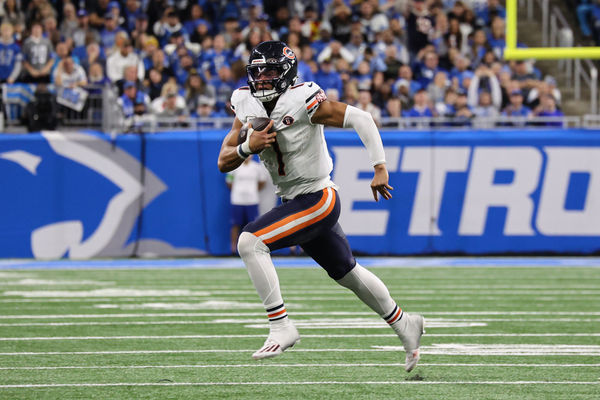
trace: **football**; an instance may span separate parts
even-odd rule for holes
[[[264,130],[271,120],[270,118],[260,117],[256,117],[249,121],[254,130],[259,131]],[[246,139],[248,130],[245,124],[240,131],[238,138],[238,144],[243,143]],[[272,132],[272,130],[269,131]]]

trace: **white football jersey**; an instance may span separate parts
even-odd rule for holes
[[[278,189],[277,194],[285,199],[291,199],[300,194],[312,193],[328,187],[335,187],[330,178],[333,164],[327,149],[322,125],[312,123],[311,118],[321,102],[326,100],[325,92],[313,81],[292,86],[280,96],[270,116],[269,117],[261,101],[253,97],[248,87],[243,87],[234,91],[231,98],[232,107],[238,119],[243,123],[256,117],[267,117],[274,120],[274,128],[277,132],[276,141],[271,147],[262,151],[259,156],[270,174],[273,182]]]

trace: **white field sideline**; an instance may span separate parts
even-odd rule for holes
[[[421,354],[448,355],[468,355],[479,356],[483,355],[506,356],[583,356],[587,357],[600,356],[600,346],[590,345],[564,345],[516,344],[478,344],[470,345],[450,343],[446,344],[435,344],[431,346],[421,346]],[[196,349],[192,350],[129,350],[107,351],[51,352],[14,352],[0,353],[0,356],[75,355],[99,355],[132,354],[136,355],[147,354],[167,354],[222,353],[253,353],[256,349]],[[289,352],[309,353],[316,352],[332,353],[337,352],[386,352],[393,351],[404,352],[400,346],[373,346],[369,348],[354,349],[348,348],[343,349],[335,348],[308,349],[304,348],[293,349]]]
[[[77,303],[82,302],[108,302],[116,300],[123,302],[158,301],[166,303],[170,302],[191,301],[201,301],[206,300],[207,296],[177,296],[123,297],[93,297],[89,298],[77,297],[44,297],[0,299],[0,303],[35,303],[58,302],[72,302]],[[564,294],[556,293],[552,295],[540,295],[541,301],[549,301],[559,299],[562,301],[575,301],[582,298],[597,298],[600,294],[588,295],[579,295],[574,298],[570,298],[571,294]],[[344,295],[339,297],[332,296],[326,297],[319,297],[311,296],[310,298],[298,296],[286,296],[286,300],[300,301],[313,300],[344,300],[353,299],[352,295],[348,296]],[[498,294],[496,295],[479,295],[475,298],[479,300],[497,300],[506,298],[506,294]],[[403,301],[427,301],[431,300],[431,296],[403,296],[401,297]],[[249,294],[244,296],[237,295],[235,300],[256,300],[256,295]],[[471,300],[475,297],[466,295],[453,295],[452,300]],[[231,298],[223,296],[211,296],[212,299],[226,300]],[[531,293],[531,295],[536,295],[536,293]]]
[[[264,334],[260,335],[151,335],[117,336],[64,336],[60,337],[56,336],[48,337],[0,337],[0,341],[67,341],[71,340],[75,341],[82,340],[154,340],[187,339],[209,339],[232,338],[265,338]],[[600,333],[494,333],[470,333],[464,334],[448,333],[442,334],[426,334],[427,337],[600,337]],[[360,338],[383,337],[398,337],[394,334],[314,334],[312,335],[302,335],[302,338]]]
[[[104,313],[90,314],[54,314],[50,315],[40,314],[14,315],[0,315],[0,319],[83,319],[88,318],[92,319],[99,318],[133,318],[138,317],[142,318],[149,317],[201,317],[222,316],[222,312],[216,311],[214,312],[180,313],[120,313],[108,314]],[[585,316],[600,316],[600,311],[579,312],[561,311],[425,311],[413,310],[412,313],[423,313],[427,315],[454,315],[458,316],[467,315],[499,315],[504,316],[508,315],[523,316],[532,315],[536,316],[540,315]],[[350,312],[340,311],[314,312],[300,311],[293,314],[300,316],[313,315],[333,315],[354,316],[363,315],[374,316],[373,312]],[[265,316],[264,310],[263,312],[238,313],[239,316]]]
[[[203,296],[208,297],[218,295],[246,295],[251,296],[256,294],[255,290],[219,290],[196,292],[184,289],[162,290],[116,289],[108,289],[86,290],[45,290],[23,291],[7,291],[2,294],[6,296],[41,297],[119,297],[182,296]],[[537,290],[526,289],[522,290],[506,289],[491,289],[467,290],[457,289],[439,289],[435,290],[427,289],[400,289],[398,293],[420,295],[443,294],[464,294],[468,292],[469,295],[487,295],[495,293],[505,295],[600,295],[600,289],[565,289]],[[315,290],[286,290],[286,295],[301,295],[312,294],[325,296],[329,295],[334,296],[342,295],[347,296],[354,295],[349,291]]]
[[[224,368],[300,368],[306,368],[321,367],[325,368],[336,367],[362,367],[404,367],[404,363],[342,363],[288,364],[273,364],[254,363],[250,364],[206,364],[200,365],[196,364],[190,365],[139,365],[117,366],[98,365],[86,366],[50,366],[44,367],[36,366],[14,367],[0,367],[0,370],[42,370],[97,369],[193,369],[213,368],[215,369]],[[506,363],[419,363],[420,367],[488,367],[492,368],[503,367],[557,368],[577,368],[581,367],[590,368],[599,368],[600,364],[551,364],[532,363],[528,364]]]
[[[146,382],[126,383],[122,382],[114,383],[70,383],[48,384],[31,384],[9,385],[0,385],[0,389],[25,388],[45,388],[68,387],[109,387],[132,386],[269,386],[292,385],[600,385],[600,381],[495,381],[387,381],[290,381],[275,381],[273,382]]]
[[[146,325],[199,325],[206,324],[206,321],[182,320],[168,320],[166,321],[106,321],[102,322],[98,321],[80,322],[37,322],[15,323],[0,323],[0,327],[29,327],[38,326],[42,327],[47,326],[123,326]],[[454,319],[453,322],[512,322],[516,323],[527,322],[549,322],[553,323],[568,322],[578,322],[583,323],[596,322],[600,322],[600,319],[580,318],[559,318],[555,319],[545,318],[541,318],[525,319],[521,318],[509,319],[505,318],[493,319],[487,319]],[[383,327],[389,329],[387,325]],[[267,327],[265,325],[260,327]]]

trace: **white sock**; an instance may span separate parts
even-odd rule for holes
[[[276,271],[270,256],[270,250],[259,238],[248,232],[243,232],[238,239],[238,251],[243,261],[246,266],[250,277],[261,299],[266,310],[271,324],[279,324],[287,322],[287,314],[281,294],[278,278]]]
[[[357,263],[355,267],[341,279],[335,282],[351,290],[367,305],[377,313],[397,332],[397,327],[399,328],[399,323],[402,319],[403,314],[402,310],[391,297],[387,288],[383,282],[374,274]]]

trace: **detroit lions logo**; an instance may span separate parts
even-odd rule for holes
[[[40,134],[46,141],[41,140],[34,143],[18,141],[5,145],[0,154],[1,165],[5,168],[3,184],[19,187],[16,191],[6,191],[3,199],[12,211],[3,216],[8,227],[15,227],[11,250],[18,257],[29,256],[26,245],[34,258],[49,259],[67,256],[73,259],[133,255],[136,251],[144,252],[180,254],[184,253],[203,254],[199,249],[178,249],[163,240],[138,238],[134,231],[139,216],[147,205],[167,190],[166,184],[133,156],[99,136],[73,132],[68,133],[44,131]]]

